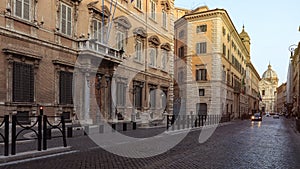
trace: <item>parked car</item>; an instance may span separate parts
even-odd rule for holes
[[[260,113],[256,113],[252,116],[251,117],[251,121],[262,121],[262,117]]]
[[[276,115],[273,115],[274,120],[275,118],[279,119],[279,115],[278,114],[274,114]]]
[[[265,116],[268,117],[270,117],[270,114],[267,112]]]

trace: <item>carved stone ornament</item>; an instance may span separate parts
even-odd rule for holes
[[[169,43],[164,43],[161,45],[161,49],[163,49],[167,51],[171,51],[171,47]]]
[[[118,16],[120,17],[116,17],[114,21],[114,22],[118,27],[122,27],[128,30],[128,28],[129,30],[132,26],[127,17],[123,16]]]
[[[147,37],[147,33],[145,29],[142,27],[137,27],[139,28],[135,28],[133,31],[133,34],[137,36],[140,36],[142,38],[146,38]]]
[[[149,37],[148,41],[154,45],[157,46],[159,46],[161,42],[160,41],[158,37],[159,36],[154,35],[150,37]]]

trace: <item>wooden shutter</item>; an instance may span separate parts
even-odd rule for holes
[[[16,0],[15,9],[15,15],[19,17],[22,17],[22,0]]]
[[[66,5],[62,4],[61,7],[61,32],[65,34],[66,34],[66,22],[67,18],[66,13]]]
[[[71,35],[72,25],[72,20],[71,13],[72,15],[71,8],[70,7],[67,7],[67,35]]]
[[[72,90],[72,86],[73,74],[71,72],[67,72],[61,71],[60,74],[60,88],[59,92],[60,96],[60,104],[73,104]]]
[[[30,0],[24,0],[24,6],[22,7],[24,7],[23,11],[24,9],[23,14],[23,18],[27,20],[29,20],[30,14]]]

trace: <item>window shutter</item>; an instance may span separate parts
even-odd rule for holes
[[[196,53],[199,54],[200,54],[200,43],[197,43],[196,46]]]
[[[196,72],[196,81],[200,80],[199,77],[199,71],[201,70],[197,69]]]
[[[71,9],[70,7],[67,7],[67,35],[71,35],[72,24]]]
[[[73,74],[71,72],[67,72],[61,71],[60,74],[60,88],[59,92],[60,96],[60,104],[73,104],[72,90],[72,86]]]
[[[21,78],[21,68],[19,63],[15,62],[13,64],[13,101],[16,102],[20,101],[20,98],[22,98],[21,87],[21,82],[20,84]]]
[[[29,20],[30,10],[30,4],[29,0],[24,0],[24,5],[23,18]]]
[[[22,0],[16,0],[15,9],[15,15],[19,17],[22,17]]]
[[[66,5],[62,4],[61,7],[61,32],[65,34],[66,34]]]
[[[97,25],[97,21],[95,20],[92,21],[93,28],[92,32],[93,30],[93,38],[98,40],[98,36]]]

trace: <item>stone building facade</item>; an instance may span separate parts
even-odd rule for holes
[[[15,0],[5,0],[0,5],[0,36],[1,42],[6,42],[0,44],[0,59],[2,76],[0,82],[0,109],[2,113],[7,114],[38,115],[40,106],[44,107],[44,114],[51,115],[64,115],[71,120],[78,120],[84,123],[92,124],[104,120],[108,121],[117,119],[130,120],[144,119],[147,123],[153,119],[163,119],[163,113],[169,113],[173,111],[173,46],[174,21],[173,16],[174,0],[154,0],[136,1],[121,0],[113,1],[105,0],[103,5],[101,1],[83,0],[56,0],[48,1],[26,0],[21,1]]]
[[[262,102],[260,102],[260,109],[263,113],[268,112],[271,114],[275,113],[275,106],[277,94],[276,90],[278,86],[278,77],[275,71],[273,70],[271,65],[269,63],[268,68],[262,75],[262,79],[259,83],[260,94],[262,98]]]
[[[183,112],[188,113],[192,112],[195,114],[218,114],[229,115],[233,118],[238,118],[254,109],[258,109],[258,86],[255,84],[260,78],[250,60],[250,38],[244,29],[241,34],[238,33],[227,12],[223,9],[215,9],[209,10],[207,6],[203,6],[193,10],[175,9],[175,16],[180,17],[175,23],[175,57],[174,62],[175,72],[175,77],[176,81],[174,91],[175,99],[174,108],[179,104]],[[249,101],[257,103],[249,104]]]
[[[277,95],[275,107],[276,112],[283,114],[286,114],[287,110],[287,106],[286,108],[287,102],[287,83],[284,83],[282,84],[278,87],[276,91],[277,93]]]

